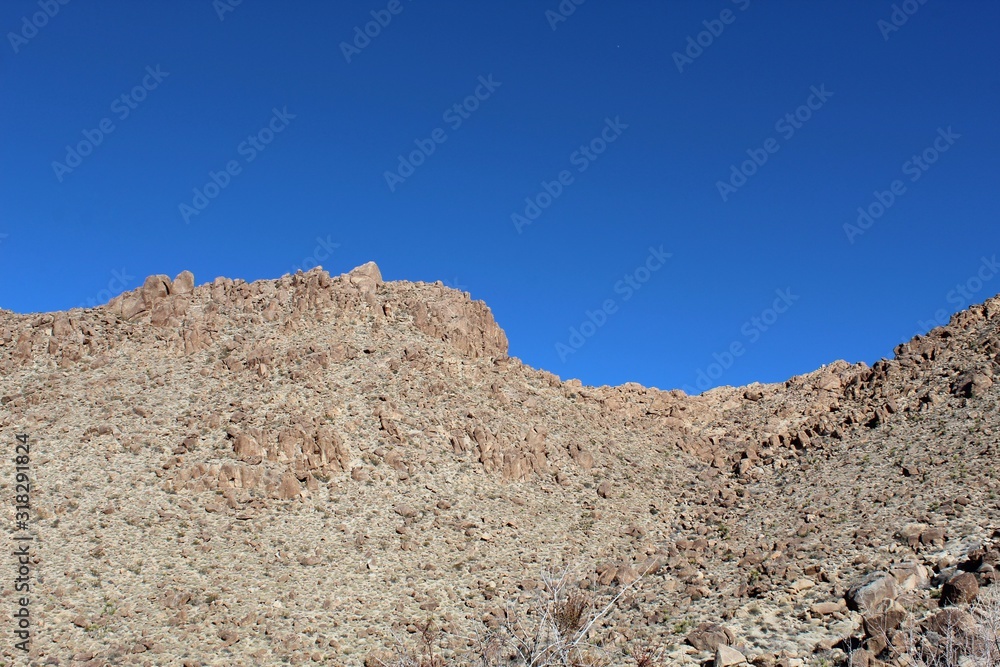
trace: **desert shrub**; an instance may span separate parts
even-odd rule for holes
[[[366,661],[367,667],[442,667],[446,665],[475,665],[483,667],[605,667],[611,663],[612,651],[606,649],[592,636],[598,622],[612,611],[626,593],[636,588],[644,577],[622,587],[601,606],[597,606],[595,597],[580,588],[568,571],[557,574],[542,574],[542,585],[537,589],[533,600],[527,605],[507,605],[503,618],[489,631],[472,639],[470,649],[461,655],[448,659],[443,656],[439,632],[429,633],[422,628],[417,640],[406,645],[401,642],[390,656],[378,657]],[[628,653],[638,667],[660,667],[661,652],[651,648],[641,648]]]
[[[579,630],[582,626],[585,619],[584,615],[592,603],[590,596],[585,593],[573,591],[561,599],[554,600],[552,612],[555,625],[563,635],[569,635]]]

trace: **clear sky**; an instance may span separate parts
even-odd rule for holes
[[[21,313],[84,306],[139,285],[147,274],[193,271],[199,284],[220,275],[249,280],[272,278],[318,263],[335,275],[374,259],[389,280],[442,280],[486,301],[510,339],[511,354],[536,367],[596,385],[633,381],[668,389],[779,381],[837,359],[874,362],[903,340],[1000,291],[998,210],[1000,161],[1000,5],[994,1],[650,1],[553,0],[500,2],[184,0],[165,2],[7,0],[0,5],[3,153],[0,174],[0,306]]]

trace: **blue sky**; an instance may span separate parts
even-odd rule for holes
[[[249,280],[275,277],[319,262],[334,275],[373,259],[388,280],[442,280],[487,302],[511,341],[511,354],[534,366],[596,385],[633,381],[668,389],[782,380],[837,359],[872,362],[953,312],[1000,292],[997,176],[1000,165],[1000,48],[994,34],[1000,11],[996,2],[763,2],[759,0],[672,2],[340,2],[197,0],[151,3],[10,0],[0,6],[3,158],[0,171],[0,307],[22,312],[68,309],[138,286],[147,274],[193,271],[199,284],[220,275]]]

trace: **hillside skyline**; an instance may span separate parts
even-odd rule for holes
[[[646,386],[688,388],[781,381],[839,358],[872,364],[904,341],[997,292],[998,192],[984,185],[1000,166],[998,48],[990,29],[1000,17],[996,3],[764,3],[746,0],[621,7],[589,2],[432,7],[401,0],[330,6],[305,2],[288,7],[192,0],[157,6],[108,7],[18,0],[0,7],[0,76],[7,92],[0,116],[10,132],[0,207],[0,306],[18,312],[45,312],[101,303],[156,273],[267,280],[318,264],[335,275],[374,260],[389,280],[441,281],[488,303],[524,362],[593,385],[639,382]]]

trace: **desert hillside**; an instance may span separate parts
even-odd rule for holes
[[[540,611],[580,603],[580,618],[558,624],[563,636],[586,630],[573,655],[579,664],[857,665],[990,664],[986,606],[995,604],[1000,546],[1000,384],[1000,297],[957,314],[948,325],[902,345],[872,367],[839,361],[781,384],[718,388],[698,397],[639,386],[591,387],[532,368],[508,355],[507,339],[486,305],[439,283],[384,282],[372,262],[335,278],[320,269],[252,283],[221,278],[197,287],[193,275],[156,276],[98,309],[26,315],[0,311],[0,426],[12,452],[19,433],[31,437],[32,664],[120,665],[420,664],[518,664],[517,632],[538,627]],[[0,585],[9,610],[20,596],[9,575]],[[15,495],[12,459],[0,484],[7,498]],[[15,504],[4,502],[5,524],[15,526]],[[3,660],[25,658],[7,641]]]

